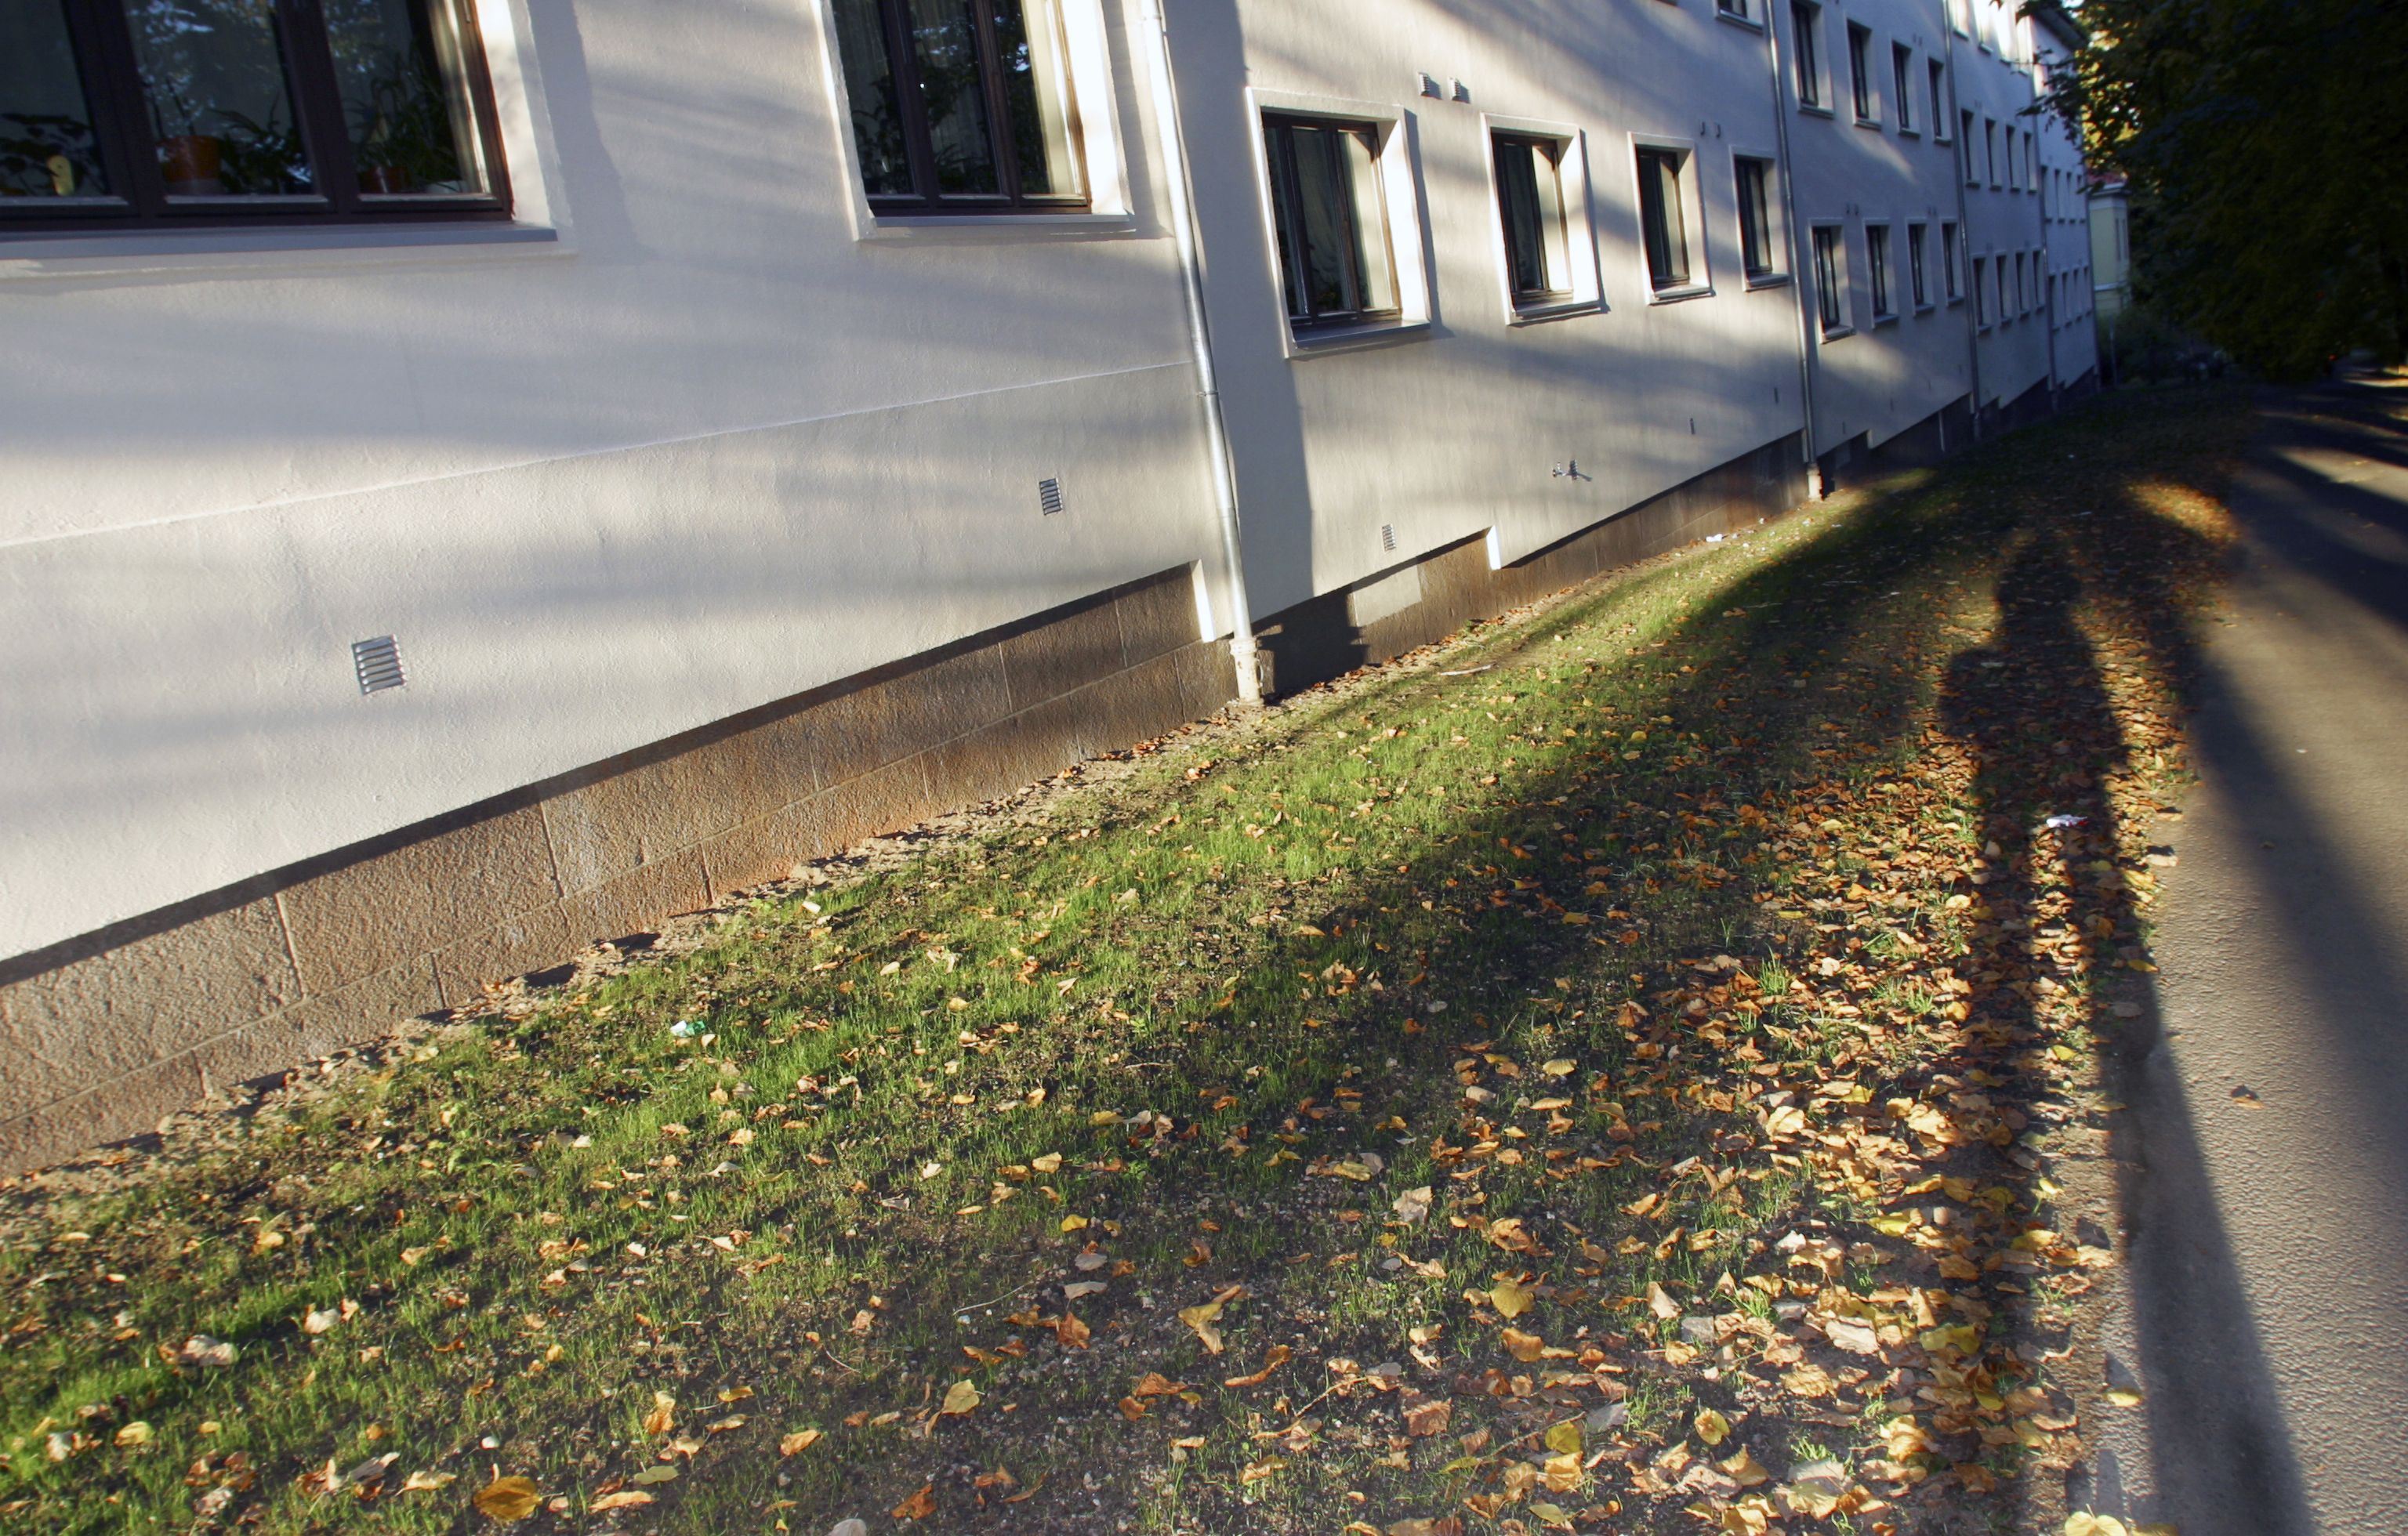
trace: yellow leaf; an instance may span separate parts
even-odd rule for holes
[[[1032,1159],[1029,1166],[1037,1173],[1050,1174],[1058,1171],[1062,1163],[1062,1156],[1058,1153],[1050,1153]]]
[[[1571,1516],[1559,1506],[1551,1502],[1534,1501],[1527,1506],[1530,1514],[1544,1524],[1570,1529],[1572,1525]]]
[[[1503,1317],[1510,1319],[1517,1317],[1529,1310],[1535,1298],[1535,1291],[1509,1279],[1500,1279],[1486,1294],[1493,1306]]]
[[[655,1392],[653,1405],[643,1420],[642,1427],[646,1434],[655,1436],[666,1434],[674,1425],[675,1400],[669,1394]]]
[[[1902,1237],[1913,1225],[1914,1217],[1907,1214],[1875,1216],[1870,1218],[1867,1224],[1886,1236]]]
[[[1065,1233],[1074,1232],[1090,1227],[1090,1220],[1082,1216],[1071,1215],[1062,1218],[1058,1229]]]
[[[811,1429],[786,1435],[781,1438],[779,1447],[781,1456],[793,1456],[806,1449],[822,1438],[822,1430]]]
[[[948,1388],[939,1410],[939,1415],[966,1415],[977,1408],[982,1398],[971,1382],[958,1379]]]
[[[1544,1436],[1544,1442],[1549,1449],[1562,1455],[1579,1455],[1584,1447],[1581,1422],[1576,1419],[1568,1419],[1550,1426]]]
[[[523,1476],[498,1477],[473,1496],[475,1507],[490,1518],[501,1523],[510,1523],[526,1517],[535,1511],[541,1500],[535,1481]]]
[[[1501,1343],[1508,1353],[1516,1359],[1527,1363],[1540,1358],[1544,1346],[1541,1337],[1509,1328],[1502,1330]]]
[[[2063,1536],[2128,1536],[2128,1528],[2116,1517],[2085,1513],[2075,1513],[2068,1516],[2063,1528]]]
[[[1747,1449],[1742,1445],[1734,1455],[1718,1462],[1720,1469],[1743,1486],[1754,1486],[1770,1480],[1770,1473],[1755,1460]]]
[[[1693,1427],[1699,1439],[1710,1446],[1717,1445],[1729,1436],[1731,1427],[1727,1418],[1716,1410],[1707,1408],[1698,1413],[1693,1420]]]
[[[653,1502],[654,1495],[637,1489],[624,1489],[597,1499],[588,1507],[592,1513],[622,1508],[644,1505]]]
[[[1182,1309],[1176,1315],[1196,1332],[1209,1353],[1216,1355],[1223,1351],[1224,1342],[1215,1324],[1223,1310],[1223,1303],[1218,1300]]]
[[[1541,1068],[1541,1072],[1549,1075],[1560,1077],[1570,1075],[1577,1070],[1577,1064],[1572,1059],[1559,1059],[1549,1060]]]
[[[2144,1400],[2145,1394],[2139,1389],[2116,1387],[2109,1389],[2105,1394],[2107,1401],[2117,1407],[2132,1407],[2140,1405]]]

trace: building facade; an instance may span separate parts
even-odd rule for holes
[[[1423,0],[1358,7],[1229,0],[858,0],[641,7],[608,0],[56,0],[0,19],[0,305],[16,365],[0,381],[6,732],[0,771],[0,1159],[24,1163],[127,1132],[205,1093],[723,898],[872,832],[991,795],[1271,688],[1386,657],[1596,571],[1779,513],[1856,458],[1939,451],[2085,385],[2084,356],[2049,350],[2060,253],[2034,185],[2080,161],[2035,118],[2032,26],[1955,0],[1680,0],[1470,9]]]

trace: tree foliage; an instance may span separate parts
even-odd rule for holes
[[[2077,16],[2089,36],[2053,105],[2084,126],[2093,166],[2128,177],[2133,189],[2136,292],[2152,306],[2269,376],[2299,377],[2350,348],[2370,347],[2389,363],[2408,355],[2408,0],[2086,0]]]

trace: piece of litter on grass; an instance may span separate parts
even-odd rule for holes
[[[680,1020],[673,1024],[669,1031],[673,1037],[682,1039],[692,1037],[695,1032],[695,1026],[691,1021]]]
[[[2047,828],[2054,830],[2064,830],[2083,825],[2087,819],[2086,816],[2068,814],[2059,814],[2047,817],[2042,824]]]
[[[1494,663],[1489,663],[1474,668],[1441,672],[1440,676],[1460,676],[1475,675],[1493,669]]]

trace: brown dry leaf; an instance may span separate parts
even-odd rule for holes
[[[496,1522],[510,1523],[523,1519],[534,1513],[540,1501],[540,1495],[534,1480],[522,1476],[497,1477],[477,1492],[472,1502],[479,1511]]]
[[[453,1472],[433,1472],[422,1469],[410,1472],[402,1485],[400,1492],[437,1491],[457,1479],[458,1474]]]
[[[1436,1398],[1413,1404],[1406,1409],[1404,1416],[1408,1435],[1414,1438],[1425,1438],[1445,1433],[1450,1427],[1453,1404],[1451,1399]]]
[[[892,1515],[899,1519],[916,1520],[928,1517],[936,1512],[936,1504],[933,1496],[933,1483],[912,1494],[893,1509]]]
[[[1743,1487],[1754,1486],[1770,1481],[1770,1473],[1755,1460],[1746,1447],[1742,1446],[1734,1455],[1722,1460],[1718,1464],[1722,1471]]]
[[[1209,1353],[1216,1355],[1223,1352],[1224,1344],[1222,1337],[1215,1324],[1227,1301],[1242,1294],[1243,1287],[1233,1285],[1219,1292],[1209,1301],[1179,1310],[1177,1316],[1196,1332]]]
[[[1144,1418],[1149,1409],[1146,1403],[1134,1396],[1125,1396],[1116,1406],[1127,1420],[1134,1422]]]
[[[318,1308],[312,1307],[306,1310],[300,1321],[301,1330],[308,1334],[314,1335],[325,1333],[342,1320],[342,1314],[336,1308]]]
[[[1267,1353],[1263,1366],[1254,1373],[1225,1379],[1225,1387],[1243,1387],[1260,1385],[1275,1371],[1293,1358],[1293,1350],[1286,1344],[1274,1344]]]
[[[649,1504],[654,1501],[653,1494],[638,1489],[625,1489],[597,1498],[588,1508],[592,1513]]]
[[[1092,1335],[1089,1327],[1073,1315],[1067,1313],[1054,1324],[1054,1331],[1058,1344],[1067,1348],[1086,1348]]]
[[[734,1415],[710,1423],[705,1428],[708,1434],[715,1434],[731,1431],[743,1427],[748,1421],[747,1415]]]
[[[1283,1458],[1271,1457],[1245,1467],[1240,1472],[1241,1484],[1249,1486],[1270,1476],[1286,1467],[1287,1463]]]
[[[1147,1372],[1133,1387],[1132,1395],[1140,1399],[1149,1397],[1173,1395],[1187,1389],[1184,1384],[1173,1382],[1154,1372]]]
[[[808,1448],[822,1438],[822,1431],[816,1429],[810,1429],[781,1436],[779,1444],[781,1456],[793,1456]]]
[[[1537,1247],[1535,1240],[1530,1237],[1518,1218],[1505,1217],[1491,1222],[1485,1230],[1485,1238],[1493,1244],[1511,1252],[1526,1253],[1534,1251]]]
[[[656,1436],[667,1434],[674,1425],[675,1399],[668,1394],[656,1392],[653,1399],[653,1404],[641,1423],[646,1435]]]
[[[1526,1363],[1539,1359],[1544,1347],[1542,1337],[1509,1328],[1502,1330],[1500,1340],[1503,1346],[1513,1358]]]
[[[974,1411],[982,1401],[982,1396],[973,1384],[967,1380],[957,1380],[949,1387],[939,1411],[939,1415],[965,1416]]]
[[[1649,1308],[1658,1319],[1668,1320],[1681,1315],[1682,1309],[1679,1303],[1670,1297],[1658,1283],[1651,1282],[1646,1292],[1646,1299]]]
[[[1836,1381],[1820,1367],[1810,1361],[1795,1367],[1781,1377],[1782,1386],[1792,1394],[1811,1399],[1830,1396],[1836,1389]]]
[[[1535,1290],[1509,1278],[1499,1277],[1497,1284],[1486,1292],[1487,1298],[1499,1315],[1508,1319],[1517,1317],[1528,1311],[1535,1298]]]

